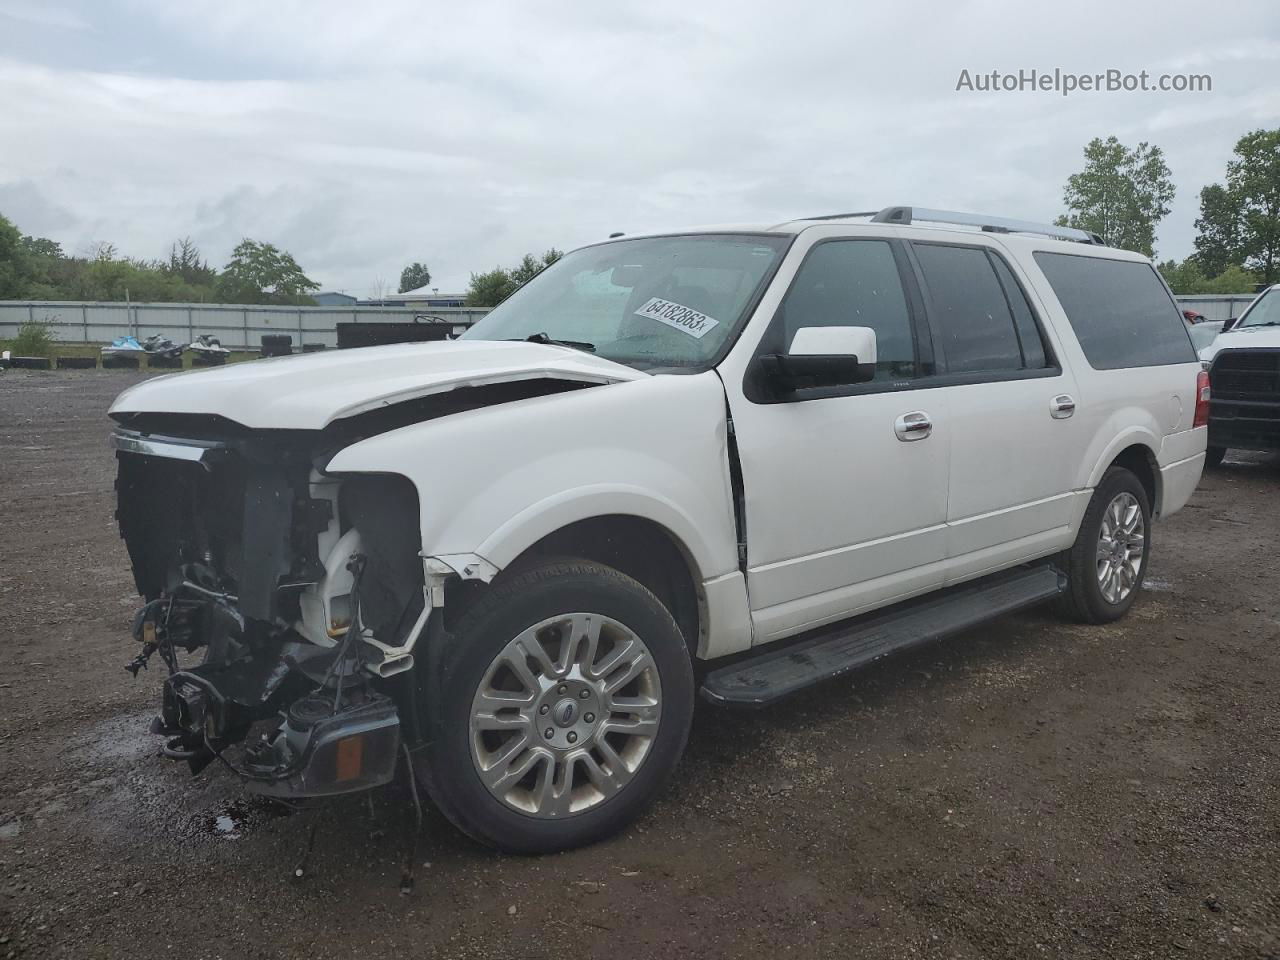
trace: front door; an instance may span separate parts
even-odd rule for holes
[[[932,351],[905,244],[902,240],[830,237],[808,241],[800,265],[756,353],[784,353],[798,329],[811,326],[849,325],[873,328],[877,335],[876,378],[871,382],[843,388],[809,389],[782,396],[772,395],[755,365],[741,378],[725,377],[744,489],[748,589],[757,644],[790,635],[941,585],[945,553],[950,419],[943,389],[913,389],[915,382],[932,373]]]

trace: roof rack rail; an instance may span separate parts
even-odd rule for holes
[[[915,221],[979,227],[984,232],[1005,233],[1025,233],[1097,245],[1105,245],[1098,234],[1081,229],[984,215],[904,206],[890,206],[877,211],[867,211],[825,215],[802,218],[808,220],[837,220],[868,217],[875,223],[910,225]]]
[[[982,231],[1000,233],[1027,233],[1097,245],[1105,245],[1098,234],[1077,228],[968,213],[901,206],[893,206],[882,209],[871,218],[874,223],[892,223],[906,225],[919,221],[979,227]]]
[[[859,217],[874,217],[878,211],[863,211],[858,212],[824,215],[802,218],[806,220],[834,220],[847,219]]]

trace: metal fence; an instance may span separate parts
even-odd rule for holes
[[[1181,309],[1192,309],[1204,315],[1206,320],[1215,321],[1240,317],[1248,305],[1256,298],[1257,294],[1242,294],[1220,295],[1205,294],[1179,296],[1175,297]]]
[[[337,346],[336,327],[337,323],[386,322],[411,322],[419,315],[444,318],[462,330],[489,312],[484,308],[345,307],[292,307],[194,303],[136,303],[60,301],[0,301],[0,340],[14,337],[23,325],[34,322],[47,323],[58,341],[68,343],[110,343],[114,338],[131,335],[142,339],[156,333],[183,345],[201,334],[215,335],[229,349],[258,349],[264,334],[291,334],[295,350],[305,345]]]
[[[132,335],[142,339],[155,333],[184,345],[200,334],[212,334],[230,349],[258,349],[264,334],[291,334],[295,350],[307,345],[337,346],[336,324],[352,322],[412,322],[417,315],[440,317],[463,329],[488,313],[488,308],[433,308],[362,306],[352,307],[315,306],[289,307],[196,303],[137,303],[74,301],[0,301],[0,340],[14,337],[25,323],[45,322],[61,343],[108,343],[116,337]],[[1178,296],[1179,307],[1198,311],[1211,321],[1240,316],[1256,295],[1252,294]]]

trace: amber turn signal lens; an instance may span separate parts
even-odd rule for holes
[[[335,781],[342,782],[357,779],[361,776],[363,756],[363,735],[355,735],[339,741],[336,747],[336,760]]]

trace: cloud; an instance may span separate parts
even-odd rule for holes
[[[13,221],[21,225],[25,232],[38,237],[59,232],[77,223],[77,219],[70,211],[49,201],[32,180],[21,180],[10,183],[0,184],[0,210]]]
[[[87,30],[90,26],[83,18],[71,11],[48,3],[25,2],[25,0],[5,0],[0,6],[0,17],[28,24],[65,30]]]
[[[0,152],[0,185],[26,184],[71,219],[41,227],[69,246],[107,238],[132,256],[160,256],[175,237],[191,234],[217,264],[243,235],[276,242],[293,252],[315,280],[362,295],[413,259],[427,261],[440,288],[464,286],[469,274],[550,246],[570,247],[608,235],[704,223],[758,221],[907,202],[1046,220],[1060,212],[1062,185],[1093,135],[1164,146],[1181,192],[1159,236],[1161,256],[1190,253],[1198,189],[1221,176],[1233,144],[1243,132],[1276,122],[1275,44],[1239,38],[1238,22],[1250,22],[1256,36],[1274,35],[1279,16],[1271,4],[1249,1],[1233,18],[1209,18],[1190,0],[1147,6],[1084,2],[1065,20],[1001,2],[961,2],[927,9],[830,4],[654,0],[645,4],[426,4],[397,0],[358,6],[330,0],[282,0],[266,5],[234,0],[105,0],[90,7],[95,32],[82,43],[35,42],[0,57],[0,142],[18,147]],[[1215,76],[1212,94],[1112,94],[956,93],[959,70],[1143,70],[1171,64],[1201,65]]]

